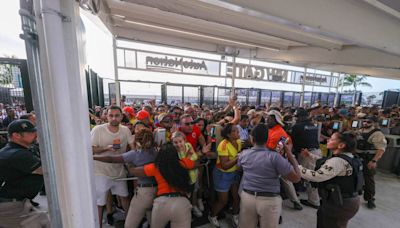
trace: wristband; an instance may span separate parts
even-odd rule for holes
[[[376,163],[377,161],[373,159],[372,158],[371,162]]]

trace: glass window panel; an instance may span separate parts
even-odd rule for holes
[[[134,51],[126,50],[125,51],[125,66],[131,68],[136,68],[136,60],[135,53]]]
[[[265,105],[266,104],[270,105],[271,93],[271,91],[267,90],[262,90],[261,93],[261,105]]]
[[[250,88],[249,92],[249,96],[248,94],[249,99],[248,101],[248,105],[257,105],[257,101],[259,90],[251,90]]]
[[[173,105],[178,105],[182,104],[182,86],[175,86],[167,85],[167,103]]]
[[[292,106],[293,98],[293,92],[284,92],[284,98],[283,105],[284,107],[288,107]]]
[[[199,88],[197,87],[191,87],[185,86],[184,89],[184,103],[189,102],[193,104],[199,104]]]
[[[272,91],[271,94],[271,105],[274,105],[281,106],[281,92],[279,91]]]
[[[125,67],[125,61],[124,50],[122,49],[117,49],[117,66],[120,67]]]

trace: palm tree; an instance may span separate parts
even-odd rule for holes
[[[361,86],[369,87],[373,87],[372,86],[370,83],[366,82],[364,82],[368,79],[364,76],[360,76],[353,74],[348,74],[350,75],[346,75],[340,83],[342,83],[342,85],[346,87],[351,86],[354,88],[353,103],[354,106],[356,102],[357,88]]]

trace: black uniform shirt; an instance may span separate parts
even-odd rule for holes
[[[307,120],[305,121],[299,122],[295,124],[292,128],[292,132],[293,149],[295,154],[299,154],[303,148],[312,149],[314,149],[319,148],[318,129],[318,127],[314,125],[311,121]]]
[[[5,147],[0,150],[0,197],[7,198],[15,198],[19,199],[35,197],[43,185],[43,179],[42,175],[32,174],[32,172],[41,166],[40,160],[30,151],[26,148],[18,144],[9,141]]]

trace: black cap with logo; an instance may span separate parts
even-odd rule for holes
[[[7,130],[9,135],[10,135],[13,133],[32,132],[36,132],[37,130],[37,129],[29,120],[23,119],[18,119],[20,120],[15,120],[11,122],[8,126]]]

